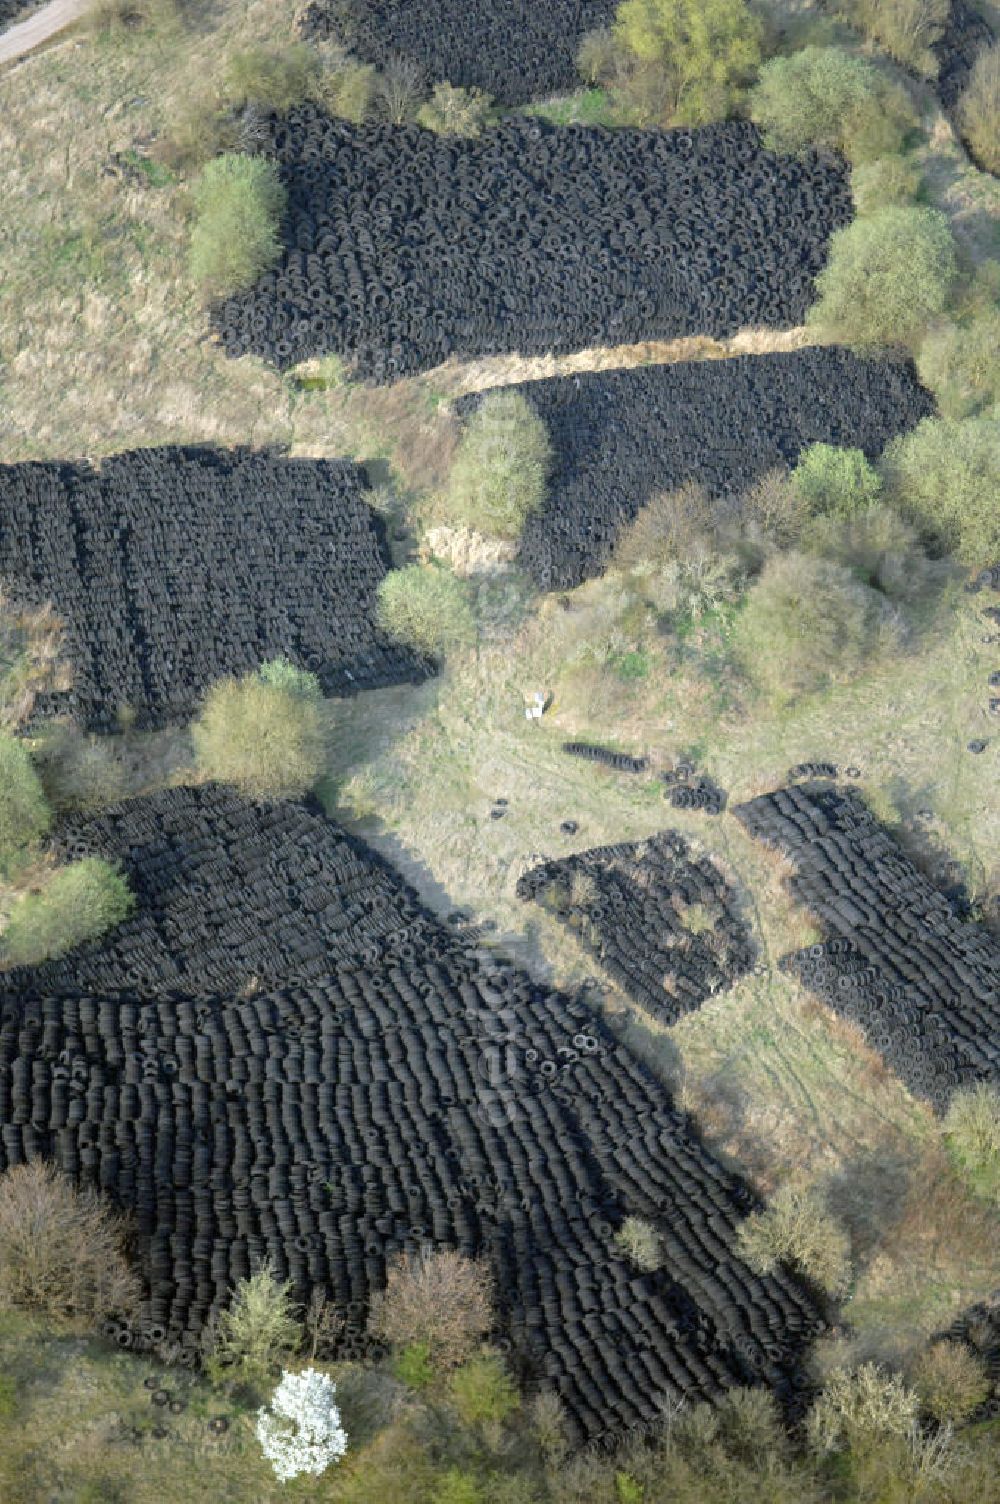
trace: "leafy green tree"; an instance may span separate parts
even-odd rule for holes
[[[1000,420],[978,417],[959,420],[926,418],[909,433],[898,437],[888,447],[881,461],[891,502],[939,548],[955,554],[964,564],[983,567],[1000,558]]]
[[[210,1375],[217,1381],[230,1377],[255,1386],[267,1384],[286,1357],[297,1351],[302,1339],[302,1327],[296,1316],[291,1294],[291,1283],[278,1281],[270,1264],[265,1264],[255,1273],[238,1284],[230,1307],[221,1313],[214,1328],[208,1335],[210,1349],[207,1365]]]
[[[739,1248],[753,1269],[769,1275],[781,1261],[793,1265],[831,1295],[842,1295],[849,1284],[851,1269],[848,1237],[841,1225],[831,1216],[815,1191],[786,1185],[778,1190],[765,1210],[752,1214],[739,1228]]]
[[[134,910],[135,900],[124,877],[111,865],[99,858],[87,857],[54,871],[42,884],[40,891],[22,894],[13,906],[6,929],[0,937],[0,953],[11,965],[32,965],[69,951],[120,923]]]
[[[488,394],[467,420],[451,470],[444,499],[447,522],[463,524],[491,537],[517,539],[527,517],[542,507],[553,456],[545,424],[521,392],[501,391]]]
[[[714,119],[726,113],[738,89],[752,77],[760,62],[763,25],[742,0],[622,0],[614,26],[614,36],[641,63],[654,66],[663,77],[668,118],[693,123]]]
[[[1000,174],[1000,43],[981,51],[977,58],[958,106],[958,113],[962,131],[977,162],[986,170],[994,174]]]
[[[476,629],[468,585],[443,564],[433,562],[425,565],[414,564],[390,571],[381,583],[378,594],[380,622],[390,634],[430,658],[442,657],[475,641]]]
[[[51,822],[51,816],[41,783],[26,747],[13,737],[0,733],[0,870],[21,850],[45,834]]]
[[[957,276],[955,246],[946,217],[935,209],[893,207],[854,222],[832,235],[828,264],[815,280],[820,297],[809,311],[807,322],[831,337],[858,348],[911,343],[946,306]]]
[[[949,14],[951,0],[841,0],[839,8],[846,18],[903,65],[925,76],[936,76],[938,65],[931,46],[942,36]]]
[[[451,1401],[463,1422],[469,1425],[500,1422],[518,1408],[520,1402],[516,1384],[497,1354],[485,1352],[470,1359],[451,1374],[448,1386]]]
[[[319,59],[311,48],[302,42],[288,45],[259,44],[231,55],[225,70],[225,87],[228,97],[237,105],[254,104],[263,110],[283,113],[308,99],[316,88],[319,72]]]
[[[751,117],[761,128],[768,148],[782,152],[799,152],[813,144],[840,149],[857,161],[898,152],[908,129],[916,122],[913,112],[902,92],[891,87],[873,64],[838,47],[810,46],[788,57],[777,57],[764,64],[750,98]]]
[[[847,516],[859,513],[877,503],[882,489],[882,479],[860,449],[844,448],[818,442],[804,450],[792,472],[792,483],[811,514]]]
[[[208,296],[219,297],[247,289],[276,262],[280,254],[279,224],[286,197],[275,164],[262,158],[226,153],[208,162],[194,188],[195,219],[191,235],[189,260],[192,277]]]
[[[225,678],[211,687],[192,732],[198,767],[206,777],[231,783],[248,796],[267,799],[294,798],[308,791],[322,775],[325,757],[319,685],[314,676],[279,660],[241,679]]]
[[[961,418],[982,412],[1000,417],[1000,307],[996,307],[967,322],[942,321],[930,330],[920,348],[917,364],[922,382],[933,392],[942,415],[949,418]]]

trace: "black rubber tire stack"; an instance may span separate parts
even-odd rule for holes
[[[920,386],[911,362],[859,358],[838,347],[813,347],[792,352],[620,369],[522,383],[516,386],[546,424],[556,457],[544,507],[526,521],[519,560],[541,589],[570,589],[604,570],[620,533],[651,498],[691,480],[702,484],[713,498],[736,498],[770,468],[793,465],[804,448],[817,441],[860,448],[874,461],[890,440],[935,412],[932,397]],[[455,404],[460,417],[469,414],[484,398],[479,393]]]
[[[685,1116],[583,1001],[549,990],[430,915],[390,867],[310,806],[258,807],[213,787],[168,790],[66,829],[67,850],[98,850],[121,861],[140,899],[136,917],[65,961],[6,975],[0,993],[0,1167],[48,1157],[80,1184],[98,1186],[133,1215],[147,1299],[139,1323],[112,1322],[109,1335],[124,1347],[164,1349],[194,1364],[203,1323],[229,1301],[233,1285],[268,1257],[301,1301],[320,1286],[348,1319],[339,1355],[365,1353],[367,1304],[394,1253],[426,1243],[487,1255],[496,1270],[501,1326],[521,1371],[562,1394],[574,1440],[601,1440],[656,1419],[663,1401],[714,1395],[735,1384],[768,1383],[791,1408],[804,1393],[801,1356],[824,1319],[813,1297],[783,1271],[759,1278],[736,1253],[736,1229],[755,1199],[701,1144]],[[629,1212],[651,1220],[664,1240],[665,1268],[641,1274],[618,1255],[612,1234]]]
[[[675,832],[663,832],[643,842],[600,847],[544,863],[522,875],[516,887],[519,898],[554,904],[557,917],[572,928],[583,946],[632,999],[665,1023],[672,1023],[712,996],[727,989],[754,964],[754,950],[748,928],[739,911],[738,897],[709,858],[693,858],[684,839]],[[685,925],[684,916],[697,904],[703,922],[697,930]]]
[[[951,902],[909,860],[856,793],[825,784],[809,783],[774,791],[738,807],[734,812],[750,834],[786,852],[797,868],[788,885],[796,900],[815,914],[824,931],[824,941],[784,958],[782,966],[837,1011],[855,1022],[913,1093],[943,1112],[957,1087],[1000,1079],[1000,943],[986,928],[962,920]]]
[[[377,590],[391,563],[381,520],[366,503],[367,480],[362,468],[346,462],[291,459],[277,452],[205,448],[142,449],[110,457],[96,471],[86,465],[52,462],[0,466],[0,576],[10,593],[31,606],[51,603],[66,626],[73,688],[40,702],[38,715],[70,711],[90,730],[114,729],[118,706],[132,706],[140,730],[191,718],[211,682],[281,655],[317,674],[325,694],[343,694],[425,676],[430,665],[387,637],[377,623]]]
[[[261,151],[275,160],[288,194],[281,261],[252,288],[215,306],[212,323],[229,355],[255,354],[284,369],[310,357],[336,352],[364,379],[381,384],[436,366],[449,357],[514,352],[530,355],[696,334],[727,336],[744,327],[799,325],[814,298],[813,278],[825,263],[830,235],[851,219],[852,205],[844,162],[829,155],[776,156],[763,149],[755,127],[738,121],[689,131],[604,130],[515,119],[472,139],[440,136],[417,127],[353,126],[305,106],[266,123]]]

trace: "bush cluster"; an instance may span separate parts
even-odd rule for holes
[[[934,394],[940,411],[945,418],[959,419],[979,414],[1000,417],[1000,306],[995,305],[961,321],[941,320],[929,330],[920,347],[917,363],[921,380]]]
[[[18,854],[45,834],[51,822],[51,816],[41,783],[25,744],[0,731],[0,872],[4,871]]]
[[[87,857],[54,871],[43,880],[38,890],[22,894],[13,905],[6,928],[0,936],[0,956],[11,965],[33,965],[65,953],[86,941],[95,938],[126,919],[134,911],[135,899],[124,877],[111,865],[99,858]]]
[[[259,1270],[238,1284],[229,1307],[220,1313],[215,1323],[205,1333],[206,1369],[215,1382],[231,1379],[254,1388],[265,1386],[274,1378],[284,1360],[299,1349],[302,1339],[302,1327],[291,1298],[291,1284],[278,1280],[270,1264],[264,1264]]]
[[[403,1254],[389,1266],[385,1290],[372,1297],[369,1326],[374,1336],[396,1347],[406,1349],[417,1343],[426,1344],[433,1364],[442,1369],[457,1367],[475,1351],[493,1323],[493,1280],[487,1265],[452,1250],[426,1248],[415,1254]]]
[[[585,81],[606,86],[620,119],[639,125],[703,124],[727,118],[759,65],[764,29],[759,17],[741,0],[622,0],[612,30],[588,34],[581,43],[576,62]]]
[[[325,758],[320,689],[315,676],[279,660],[242,679],[221,679],[208,692],[201,712],[191,729],[198,767],[204,777],[234,784],[245,796],[266,799],[295,798],[310,790],[322,774]]]
[[[826,336],[860,349],[905,344],[918,339],[930,321],[944,312],[958,275],[955,246],[946,217],[937,210],[914,207],[887,207],[836,231],[831,239],[829,261],[816,280],[819,297],[806,318]]]
[[[418,109],[416,117],[417,123],[439,134],[447,135],[478,136],[487,122],[491,107],[491,97],[479,90],[459,88],[445,82],[435,86],[429,99]]]
[[[813,1191],[788,1185],[778,1190],[766,1210],[753,1214],[742,1224],[739,1235],[741,1248],[750,1266],[763,1274],[772,1273],[780,1261],[790,1264],[830,1295],[839,1296],[847,1289],[851,1275],[849,1241],[845,1231],[827,1210],[821,1198]]]
[[[659,1237],[654,1227],[642,1218],[630,1215],[625,1220],[615,1234],[615,1242],[621,1253],[639,1268],[645,1271],[651,1271],[661,1267],[664,1261],[664,1256]]]
[[[220,297],[249,288],[276,262],[280,254],[279,224],[286,196],[274,164],[262,158],[226,153],[207,163],[193,191],[195,217],[191,233],[189,259],[192,278],[209,297]]]
[[[141,1293],[140,1282],[125,1258],[125,1226],[92,1190],[77,1191],[71,1182],[44,1161],[11,1167],[0,1179],[0,1308],[10,1306],[34,1312],[50,1320],[79,1319],[94,1323],[108,1316],[134,1316]]]
[[[943,1124],[945,1140],[952,1158],[978,1191],[1000,1204],[1000,1088],[993,1084],[984,1082],[955,1092]]]
[[[804,450],[791,473],[791,484],[801,498],[808,513],[812,515],[853,516],[873,506],[879,499],[882,488],[881,478],[861,450],[817,443]]]
[[[443,501],[446,520],[453,525],[464,525],[490,537],[516,540],[527,517],[543,506],[553,452],[545,424],[521,392],[500,390],[487,395],[466,422],[451,469]]]
[[[469,584],[441,562],[435,561],[426,564],[412,564],[389,572],[380,584],[378,593],[380,622],[387,632],[399,641],[413,647],[429,658],[438,659],[469,645],[475,640],[476,628]]]
[[[860,29],[895,59],[913,71],[928,77],[936,76],[937,61],[931,49],[943,34],[949,16],[950,0],[840,0],[839,9],[848,21]]]
[[[887,448],[882,464],[889,500],[941,552],[952,553],[969,566],[988,566],[1000,556],[1000,420],[981,417],[925,419],[910,433],[899,437]]]
[[[788,57],[777,57],[764,64],[750,98],[750,115],[763,131],[766,144],[774,151],[798,152],[815,145],[842,150],[853,162],[867,162],[897,153],[917,119],[905,91],[888,81],[872,63],[835,46],[825,47],[810,46]]]
[[[958,116],[963,134],[977,162],[989,172],[1000,175],[1000,43],[984,50],[978,56],[958,105]]]
[[[966,1421],[989,1398],[991,1387],[988,1372],[982,1358],[962,1343],[940,1340],[930,1343],[915,1365],[913,1386],[924,1410],[938,1423],[958,1425]]]

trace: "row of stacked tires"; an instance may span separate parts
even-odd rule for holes
[[[754,964],[754,948],[734,891],[708,857],[694,857],[682,836],[669,830],[640,843],[622,843],[593,849],[544,863],[523,874],[517,884],[518,897],[553,905],[557,918],[573,928],[582,944],[632,999],[668,1025],[730,986]],[[696,929],[684,921],[693,908],[702,921]]]
[[[490,1257],[502,1299],[498,1326],[525,1378],[553,1386],[562,1395],[576,1439],[599,1439],[654,1422],[664,1402],[752,1382],[769,1383],[791,1404],[801,1387],[800,1357],[824,1320],[811,1294],[782,1271],[761,1279],[736,1254],[736,1227],[755,1203],[748,1190],[709,1154],[664,1092],[579,999],[550,991],[430,915],[390,868],[311,807],[261,808],[212,786],[171,790],[120,806],[70,839],[120,860],[139,896],[139,912],[107,942],[81,947],[71,962],[9,973],[0,994],[0,1167],[46,1156],[81,1183],[99,1187],[134,1214],[147,1293],[141,1323],[110,1327],[122,1345],[166,1346],[195,1363],[204,1323],[230,1300],[233,1284],[267,1257],[303,1300],[320,1287],[349,1318],[341,1353],[362,1352],[369,1297],[385,1283],[387,1258],[428,1242]],[[643,1274],[620,1257],[612,1235],[629,1212],[649,1219],[660,1232],[667,1264]],[[271,962],[256,943],[264,908],[276,910]],[[317,930],[293,931],[288,914],[305,899]],[[185,942],[191,894],[198,894],[206,923]],[[245,882],[232,879],[244,852]]]
[[[582,37],[589,31],[608,26],[614,17],[618,0],[465,0],[426,0],[417,6],[410,0],[313,0],[303,15],[299,32],[308,39],[334,39],[365,61],[382,68],[400,56],[417,64],[427,85],[445,81],[459,87],[480,89],[490,94],[498,104],[516,105],[579,85],[574,61]]]
[[[839,1013],[853,1020],[911,1090],[943,1111],[956,1088],[1000,1077],[1000,943],[984,927],[960,920],[949,900],[915,868],[856,793],[811,782],[777,790],[738,807],[735,813],[750,834],[784,851],[796,866],[788,885],[794,898],[818,917],[825,940],[784,959],[782,965]]]
[[[860,358],[838,347],[810,347],[798,351],[599,371],[522,383],[517,388],[547,425],[555,457],[544,506],[525,522],[520,551],[521,563],[541,589],[570,589],[604,570],[621,532],[653,496],[692,481],[702,484],[714,498],[737,497],[770,468],[793,464],[805,446],[818,442],[857,447],[874,460],[891,439],[933,413],[934,405],[908,361]],[[475,394],[455,404],[460,415],[472,411],[483,398]]]
[[[385,382],[435,366],[451,355],[552,352],[701,333],[725,337],[746,326],[786,327],[800,323],[814,297],[813,278],[825,263],[830,235],[852,217],[851,198],[845,164],[831,155],[777,156],[764,150],[755,127],[738,121],[687,132],[558,128],[538,120],[511,120],[475,139],[441,136],[415,126],[351,125],[308,105],[267,123],[260,150],[276,162],[288,194],[279,264],[248,291],[217,304],[212,321],[224,348],[234,357],[252,352],[282,368],[335,351],[365,380]]]
[[[51,603],[67,626],[67,655],[73,671],[72,690],[45,699],[40,712],[72,711],[91,730],[111,729],[119,707],[130,705],[141,728],[190,718],[208,685],[225,674],[245,672],[278,655],[316,672],[326,693],[342,694],[423,676],[427,666],[385,636],[376,623],[377,589],[390,564],[381,522],[366,502],[365,471],[347,462],[291,459],[271,451],[163,447],[118,454],[99,466],[53,462],[0,466],[0,579],[11,596],[31,604]]]

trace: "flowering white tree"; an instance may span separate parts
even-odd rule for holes
[[[347,1436],[340,1423],[340,1415],[334,1400],[335,1386],[327,1375],[311,1368],[298,1373],[284,1372],[272,1398],[270,1409],[263,1407],[258,1412],[256,1431],[265,1456],[272,1464],[276,1476],[282,1483],[303,1473],[319,1476],[347,1450]]]

